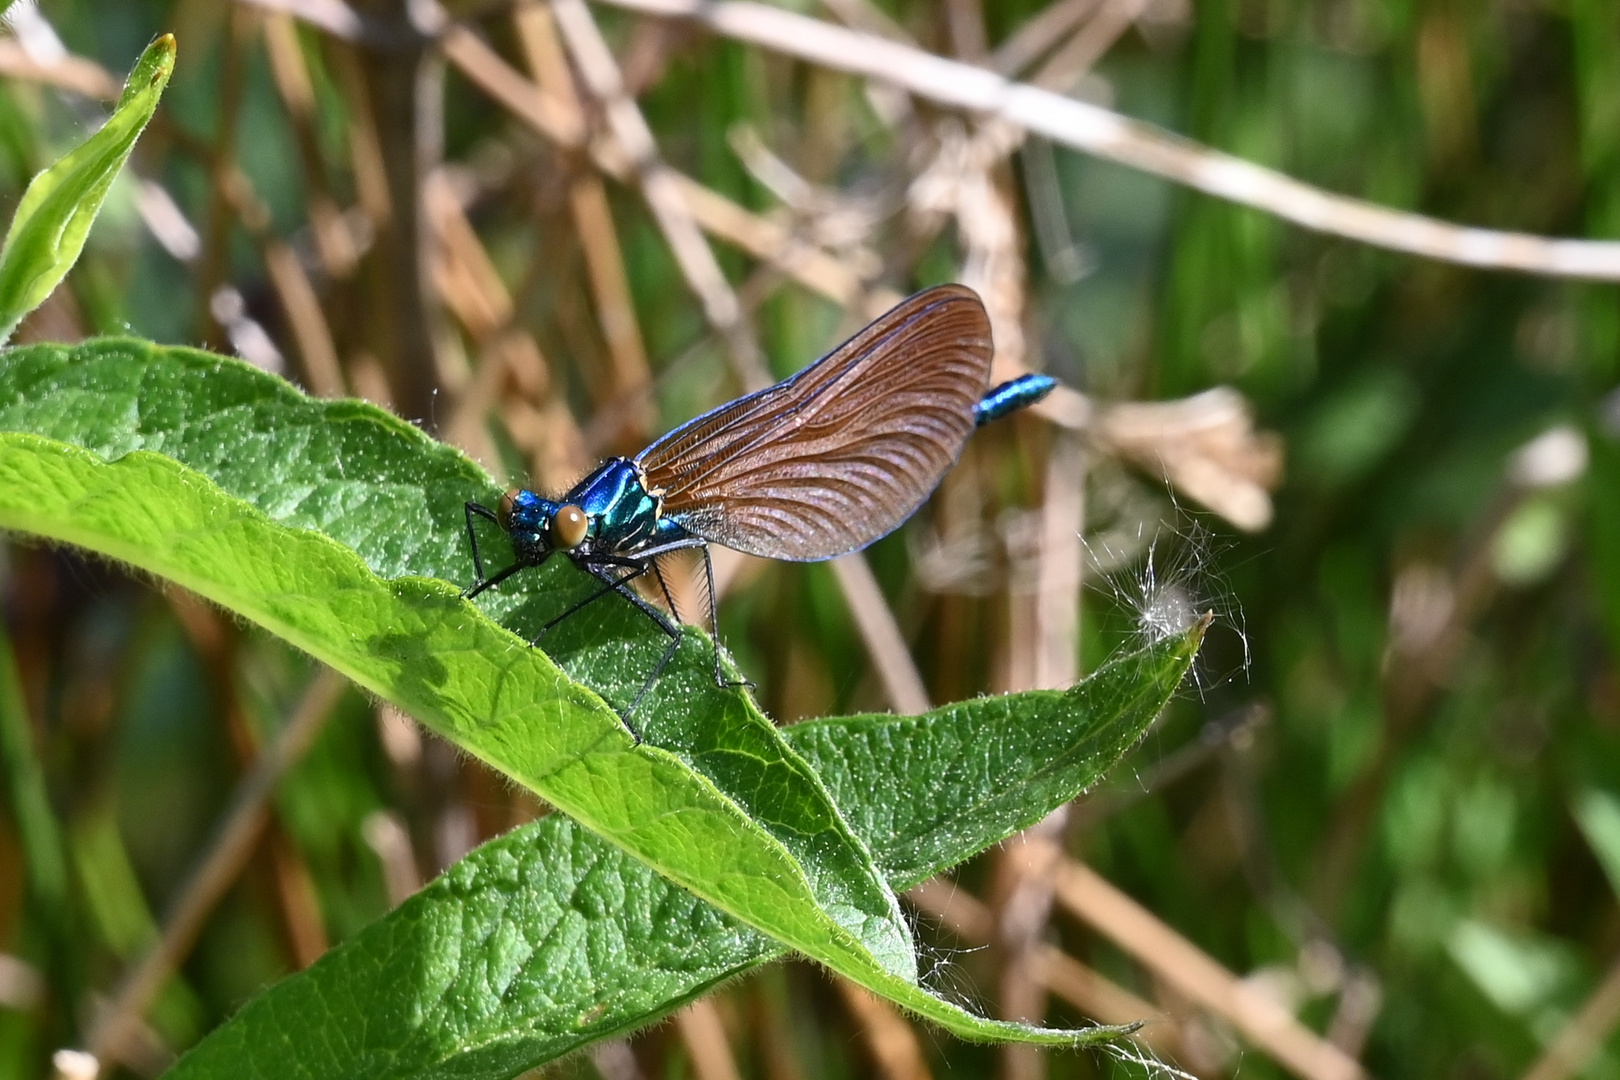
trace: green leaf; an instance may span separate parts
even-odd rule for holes
[[[468,574],[461,505],[467,498],[493,499],[493,484],[463,456],[363,402],[313,402],[278,379],[226,358],[124,340],[15,350],[0,357],[0,431],[0,500],[0,524],[91,548],[169,578],[253,620],[406,709],[450,740],[528,786],[595,832],[732,916],[966,1037],[1065,1043],[1076,1035],[982,1020],[919,989],[908,932],[890,890],[815,774],[742,694],[714,687],[707,639],[694,630],[644,708],[647,745],[635,746],[610,707],[441,582]],[[572,671],[622,701],[659,652],[658,634],[627,605],[613,604],[566,622],[546,644]],[[529,632],[590,584],[567,564],[517,576],[484,604],[506,626]]]
[[[88,233],[113,182],[152,115],[173,70],[177,47],[172,35],[162,35],[147,47],[131,72],[111,117],[96,133],[32,180],[21,199],[0,255],[0,343],[8,340],[22,319],[46,299],[78,259]]]
[[[956,703],[915,718],[873,714],[801,723],[788,730],[789,742],[816,768],[846,818],[871,849],[881,873],[899,889],[908,888],[1036,822],[1089,787],[1135,744],[1181,683],[1208,625],[1208,616],[1187,632],[1111,661],[1069,691],[1033,691]]]
[[[163,492],[178,481],[165,464],[187,464],[294,532],[283,540],[273,525],[243,514],[233,536],[181,557],[156,552],[207,528],[159,518],[139,537],[64,533],[24,517],[8,524],[97,548],[175,580],[276,632],[408,710],[445,736],[610,836],[692,888],[755,889],[750,874],[779,877],[797,892],[801,934],[832,917],[893,975],[914,980],[915,960],[897,902],[811,772],[742,694],[716,688],[702,635],[690,632],[676,661],[645,704],[642,726],[651,746],[637,749],[615,714],[536,651],[475,614],[449,587],[402,575],[470,576],[463,503],[495,498],[490,480],[465,457],[372,405],[311,399],[281,380],[227,357],[130,341],[105,341],[69,349],[42,345],[13,351],[0,363],[0,428],[71,442],[142,476],[140,480],[98,475],[90,484],[134,483],[128,501],[158,512],[216,496],[184,481],[186,500]],[[628,702],[666,640],[627,605],[602,603],[546,639],[579,675]],[[526,636],[594,582],[565,564],[516,578],[483,602]],[[695,851],[672,816],[691,799],[714,810],[705,847],[740,827],[758,846],[729,844],[752,870],[727,884],[720,864]],[[759,893],[730,901],[750,908],[775,904]],[[135,528],[120,508],[113,514],[118,530]],[[227,513],[198,504],[188,512],[204,517]],[[559,771],[595,751],[589,768]],[[388,613],[388,604],[414,605],[410,616]],[[19,487],[20,508],[43,509]],[[261,578],[247,577],[249,565],[263,562]],[[642,836],[642,818],[663,822]]]
[[[413,1077],[502,1078],[544,1064],[590,1041],[639,1027],[785,951],[556,814],[483,845],[357,938],[259,996],[187,1054],[168,1075],[170,1080],[222,1077]],[[867,716],[797,725],[784,734],[840,794],[840,803],[898,889],[909,887],[1037,820],[1090,785],[1141,736],[1181,681],[1203,635],[1203,626],[1108,664],[1073,690],[977,699],[918,717]]]

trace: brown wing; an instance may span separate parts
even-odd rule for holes
[[[974,409],[987,387],[993,351],[988,318],[977,295],[966,287],[948,284],[909,297],[835,350],[787,380],[724,405],[672,431],[637,456],[651,490],[661,494],[663,513],[697,536],[745,552],[784,560],[815,561],[857,550],[893,530],[923,502],[955,462],[974,427]]]

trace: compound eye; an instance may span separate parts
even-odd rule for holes
[[[588,521],[586,514],[577,506],[567,504],[558,508],[552,516],[549,526],[549,538],[553,549],[569,550],[578,546],[586,536]]]
[[[522,492],[522,489],[513,488],[505,492],[500,501],[498,508],[498,521],[503,529],[510,530],[515,501]]]

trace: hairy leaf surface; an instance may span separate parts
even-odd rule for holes
[[[0,361],[0,447],[0,525],[76,543],[169,578],[260,624],[404,708],[453,742],[528,786],[599,835],[726,913],[966,1037],[1068,1042],[1076,1035],[982,1020],[918,988],[910,938],[893,893],[815,771],[741,693],[714,687],[707,638],[689,631],[673,667],[644,705],[646,745],[636,746],[604,700],[511,632],[527,634],[591,584],[565,563],[518,576],[478,610],[442,579],[465,580],[469,567],[460,505],[468,498],[492,500],[495,485],[466,458],[364,402],[318,402],[248,365],[208,354],[126,341],[100,341],[73,348],[41,346],[7,352]],[[613,700],[626,701],[661,647],[658,634],[625,604],[612,603],[564,623],[546,645],[571,673]]]
[[[647,1024],[726,980],[783,955],[783,947],[674,885],[561,816],[554,815],[488,842],[357,938],[261,995],[180,1061],[169,1080],[209,1080],[216,1077],[414,1077],[503,1078],[555,1059],[586,1043]],[[907,888],[1016,831],[1081,792],[1138,740],[1180,682],[1203,636],[1201,628],[1116,660],[1068,692],[1033,692],[966,702],[916,717],[866,716],[799,724],[784,734],[828,781],[897,890]]]

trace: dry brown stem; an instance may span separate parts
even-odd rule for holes
[[[877,1072],[886,1080],[930,1080],[931,1074],[915,1029],[893,1005],[850,980],[840,977],[833,977],[847,1007],[855,1018],[877,1065]]]
[[[281,776],[307,752],[348,681],[324,667],[308,686],[289,719],[238,786],[233,802],[201,860],[177,893],[158,940],[124,978],[110,1006],[100,1016],[86,1039],[89,1054],[98,1062],[114,1061],[121,1045],[171,973],[194,944],[210,912],[244,867],[269,821],[269,800]]]
[[[290,117],[299,152],[299,161],[306,191],[307,216],[315,247],[325,273],[334,278],[345,278],[352,274],[359,255],[349,230],[344,224],[324,168],[317,129],[317,110],[313,81],[304,58],[295,21],[283,12],[268,12],[263,19],[263,35],[277,92]]]
[[[368,15],[402,42],[397,48],[356,50],[354,76],[346,80],[358,96],[350,104],[357,109],[357,128],[372,147],[353,149],[357,185],[366,200],[386,198],[387,216],[376,223],[376,241],[363,260],[361,270],[365,339],[371,344],[387,376],[392,404],[408,419],[433,425],[441,366],[434,347],[440,338],[440,315],[432,301],[429,271],[432,246],[420,196],[442,153],[439,63],[414,37],[413,10],[416,5],[405,0],[369,0]],[[374,152],[381,176],[362,184],[365,162]],[[367,185],[380,182],[383,194],[365,196]]]
[[[909,46],[744,0],[601,0],[642,13],[697,20],[717,32],[829,67],[866,76],[943,104],[1005,121],[1051,140],[1242,205],[1250,206],[1313,230],[1413,254],[1464,265],[1600,280],[1620,280],[1620,243],[1562,239],[1458,225],[1331,193],[1245,160],[1210,149],[1161,128],[1027,84],[1012,82],[996,72],[939,57]],[[387,29],[338,0],[240,0],[296,16],[347,41],[394,40]]]
[[[1035,970],[1049,989],[1088,1016],[1107,1024],[1127,1024],[1150,1020],[1134,1037],[1156,1052],[1169,1055],[1177,1049],[1176,1022],[1168,1017],[1161,1023],[1154,1019],[1163,1017],[1163,1010],[1119,986],[1051,944],[1040,945]],[[905,897],[921,911],[939,920],[963,942],[982,946],[996,940],[996,920],[990,908],[946,878],[936,877],[908,891]]]
[[[530,458],[534,475],[543,484],[569,483],[590,466],[582,434],[565,404],[552,395],[550,369],[532,335],[514,325],[515,307],[512,297],[447,178],[441,170],[430,176],[423,197],[429,221],[439,241],[433,272],[438,292],[481,352],[473,377],[460,388],[445,430],[447,438],[481,460],[493,463],[497,457],[483,426],[485,414],[499,400],[509,432]],[[504,385],[514,392],[501,393]]]
[[[201,251],[195,263],[197,295],[203,299],[200,333],[216,350],[226,345],[225,328],[217,317],[211,316],[213,298],[224,277],[229,233],[233,212],[228,192],[235,172],[235,139],[238,123],[238,110],[245,74],[245,54],[259,14],[249,9],[232,7],[226,17],[218,91],[220,110],[219,128],[209,150],[208,168],[210,189],[206,219],[201,230]]]
[[[618,66],[583,0],[553,0],[552,10],[563,39],[588,89],[601,105],[610,131],[627,157],[648,205],[689,285],[702,302],[706,318],[728,343],[730,360],[745,389],[756,389],[771,382],[752,334],[735,295],[687,203],[674,170],[662,162],[652,133],[634,100],[626,93]]]
[[[367,844],[377,856],[382,866],[386,893],[391,907],[396,906],[419,890],[422,884],[408,830],[398,815],[390,810],[377,810],[368,815],[362,824],[362,834]],[[400,715],[398,720],[406,725],[414,722]]]
[[[1058,0],[1048,5],[1013,32],[991,54],[989,67],[1011,78],[1052,48],[1089,18],[1102,0]]]
[[[346,391],[333,334],[308,273],[296,252],[271,232],[269,210],[254,190],[246,174],[234,166],[227,175],[223,191],[238,220],[259,247],[267,274],[281,304],[300,356],[309,389],[321,397],[341,397]]]
[[[117,80],[102,66],[84,57],[69,55],[53,63],[43,63],[31,56],[20,43],[12,39],[0,39],[0,76],[52,86],[103,101],[116,101],[120,88]]]
[[[629,279],[604,183],[597,171],[583,170],[570,185],[569,208],[585,259],[599,325],[612,362],[608,377],[586,378],[599,408],[620,400],[634,402],[626,418],[627,435],[648,436],[654,419],[649,392],[651,377],[647,356],[631,294]],[[542,90],[572,111],[582,131],[584,127],[584,113],[550,9],[538,0],[524,0],[515,11],[514,21],[532,73]]]
[[[758,45],[820,65],[882,81],[932,101],[1009,124],[1080,151],[1150,173],[1216,197],[1264,211],[1304,227],[1385,248],[1464,265],[1599,280],[1620,280],[1620,242],[1567,240],[1456,225],[1324,191],[1276,171],[1200,145],[1161,128],[1032,85],[1013,82],[992,71],[939,57],[895,42],[745,0],[603,0],[611,5],[648,14],[692,19],[725,36]]]
[[[1051,866],[1057,900],[1063,907],[1098,930],[1190,1001],[1231,1023],[1247,1040],[1304,1080],[1354,1080],[1366,1076],[1359,1063],[1303,1025],[1281,1005],[1256,990],[1092,870],[1052,849],[1042,853],[1043,841],[1025,845],[1031,856]]]
[[[694,1072],[699,1080],[741,1080],[741,1076],[724,1029],[720,1016],[711,996],[694,1001],[675,1015],[675,1022],[692,1062]]]
[[[1178,490],[1245,530],[1258,531],[1269,525],[1273,510],[1268,492],[1281,480],[1283,447],[1280,439],[1271,433],[1255,432],[1249,403],[1234,389],[1218,387],[1184,399],[1165,402],[1121,403],[1097,412],[1086,430],[1097,448],[1163,474]]]
[[[918,714],[925,712],[931,707],[929,696],[897,622],[865,558],[858,552],[833,560],[831,564],[891,706],[901,713]]]

